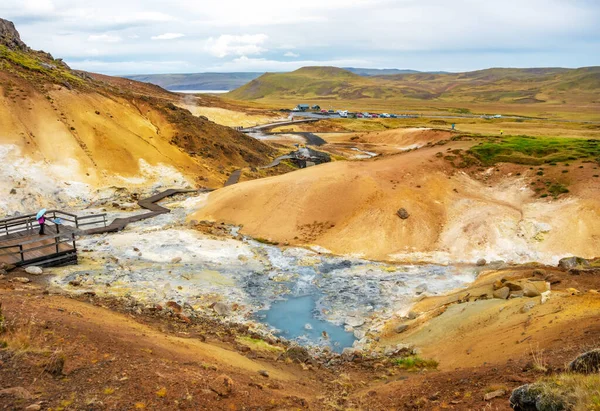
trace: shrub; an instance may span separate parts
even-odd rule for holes
[[[428,369],[436,369],[438,365],[438,362],[432,359],[423,359],[418,356],[408,356],[394,359],[393,362],[394,364],[403,369],[409,370]]]
[[[557,183],[552,185],[548,188],[549,193],[555,198],[562,194],[570,193],[569,192],[569,191],[564,185]]]

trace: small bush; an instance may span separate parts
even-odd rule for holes
[[[569,191],[564,185],[557,183],[552,185],[548,188],[549,193],[555,198],[562,194],[570,193],[569,192]]]
[[[418,356],[408,356],[408,357],[395,358],[392,362],[400,368],[408,370],[429,369],[436,369],[440,363],[432,359],[423,359]]]

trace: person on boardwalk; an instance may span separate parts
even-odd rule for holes
[[[45,217],[46,209],[42,209],[37,213],[36,218],[40,226],[39,235],[43,235],[45,234],[44,229],[45,231],[45,221],[46,221]]]

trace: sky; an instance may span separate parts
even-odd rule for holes
[[[168,73],[264,71],[289,71],[305,66],[323,65],[345,67],[388,68],[459,72],[494,67],[578,67],[600,65],[600,0],[295,0],[106,0],[93,2],[78,0],[0,0],[0,17],[14,22],[24,41],[32,48],[49,52],[56,58],[61,57],[73,68],[114,75]]]

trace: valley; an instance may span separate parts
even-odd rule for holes
[[[573,372],[570,362],[584,352],[597,353],[600,324],[600,139],[597,67],[574,69],[492,69],[466,73],[431,73],[307,67],[288,73],[246,73],[250,82],[223,96],[175,93],[137,80],[75,70],[47,53],[29,49],[10,22],[0,19],[0,184],[2,217],[17,217],[43,209],[67,211],[77,216],[103,215],[107,222],[129,221],[114,230],[82,230],[63,221],[73,235],[77,265],[0,263],[0,405],[7,409],[48,410],[91,409],[315,409],[319,410],[456,409],[513,409],[519,389],[536,389],[537,398],[549,398],[567,409],[596,409],[600,388],[594,371]],[[307,122],[290,108],[304,102],[360,112],[420,112],[417,118],[325,118]],[[24,231],[37,237],[38,220],[31,218]],[[172,188],[171,195],[146,199]]]

